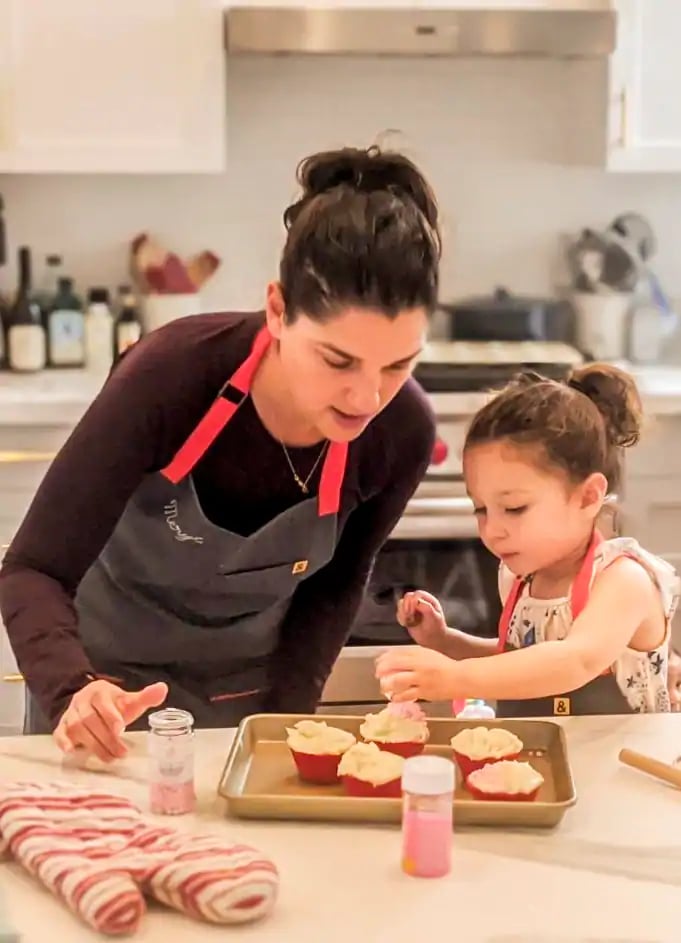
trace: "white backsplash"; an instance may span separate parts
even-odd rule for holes
[[[559,234],[577,231],[584,225],[603,226],[619,211],[635,210],[648,214],[660,239],[657,271],[670,291],[681,296],[681,175],[608,175],[597,167],[568,165],[573,150],[591,151],[596,140],[582,141],[583,128],[598,126],[603,97],[602,62],[561,63],[556,61],[323,59],[262,58],[230,61],[228,77],[228,173],[214,176],[70,175],[1,177],[11,252],[20,243],[32,245],[38,260],[48,252],[61,252],[82,289],[93,284],[117,285],[126,275],[128,239],[143,229],[184,255],[209,247],[222,255],[224,265],[204,292],[205,308],[260,306],[267,280],[275,276],[282,235],[281,213],[296,191],[293,176],[297,159],[314,150],[346,144],[366,145],[389,128],[402,132],[388,139],[422,164],[436,187],[444,218],[446,248],[443,271],[443,295],[450,296],[487,291],[500,282],[517,291],[548,292],[560,274]],[[1,281],[11,286],[15,276],[13,259]],[[573,120],[567,110],[577,102],[579,116]]]

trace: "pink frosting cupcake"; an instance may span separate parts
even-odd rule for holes
[[[475,798],[490,801],[520,801],[529,802],[535,800],[544,781],[544,777],[527,762],[502,760],[473,771],[466,780],[466,788]]]
[[[397,703],[389,705],[380,712],[368,714],[360,728],[360,734],[366,743],[375,743],[379,749],[393,753],[405,758],[417,755],[422,752],[429,738],[429,734],[425,712],[415,703]]]

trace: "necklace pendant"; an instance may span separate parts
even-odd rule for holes
[[[302,493],[307,494],[309,490],[307,484],[296,474],[294,474],[294,478],[296,482],[301,489]]]

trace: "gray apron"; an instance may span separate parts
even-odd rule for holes
[[[170,689],[166,704],[191,711],[199,728],[235,726],[243,717],[263,710],[268,693],[270,657],[278,646],[281,625],[298,585],[330,561],[337,545],[337,520],[348,449],[347,443],[329,443],[322,469],[318,494],[286,510],[249,536],[241,536],[212,524],[203,514],[190,472],[248,396],[253,375],[272,339],[265,327],[254,339],[252,352],[222,389],[218,397],[165,470],[146,476],[133,495],[103,551],[82,579],[76,598],[80,637],[98,677],[106,677],[128,690],[137,690],[152,682],[165,681]],[[53,728],[29,695],[25,731],[31,733],[49,732]],[[146,727],[145,716],[131,727]]]
[[[577,689],[565,692],[557,692],[554,696],[534,699],[502,700],[497,702],[496,713],[499,718],[583,715],[596,714],[629,714],[634,712],[619,687],[612,671],[608,669],[606,673]],[[587,604],[592,577],[595,552],[603,537],[595,532],[581,568],[571,588],[570,598],[573,621]],[[514,648],[507,643],[508,631],[513,613],[528,580],[516,578],[506,600],[499,623],[499,652],[508,651]]]

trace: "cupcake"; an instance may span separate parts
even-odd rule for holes
[[[496,763],[502,760],[513,760],[517,758],[523,749],[523,743],[518,737],[509,731],[499,727],[490,728],[482,726],[471,728],[466,728],[453,737],[450,742],[453,750],[455,759],[465,780],[474,771],[492,763]]]
[[[466,782],[466,788],[475,798],[493,801],[533,801],[537,796],[545,778],[527,762],[503,760],[486,766],[472,772]]]
[[[288,736],[286,742],[291,752],[300,777],[304,781],[316,784],[332,784],[339,781],[338,768],[342,755],[357,742],[353,733],[337,728],[328,726],[325,722],[319,722],[308,720],[301,720],[291,728],[286,728]]]
[[[383,751],[374,743],[357,743],[344,753],[340,761],[338,772],[341,778],[346,792],[349,796],[366,797],[401,798],[401,779],[404,760],[399,756],[387,751]]]
[[[403,704],[391,704],[380,712],[367,715],[359,730],[364,741],[375,744],[379,749],[393,753],[405,758],[417,755],[422,752],[429,737],[429,733],[424,712],[416,703],[407,703]]]

